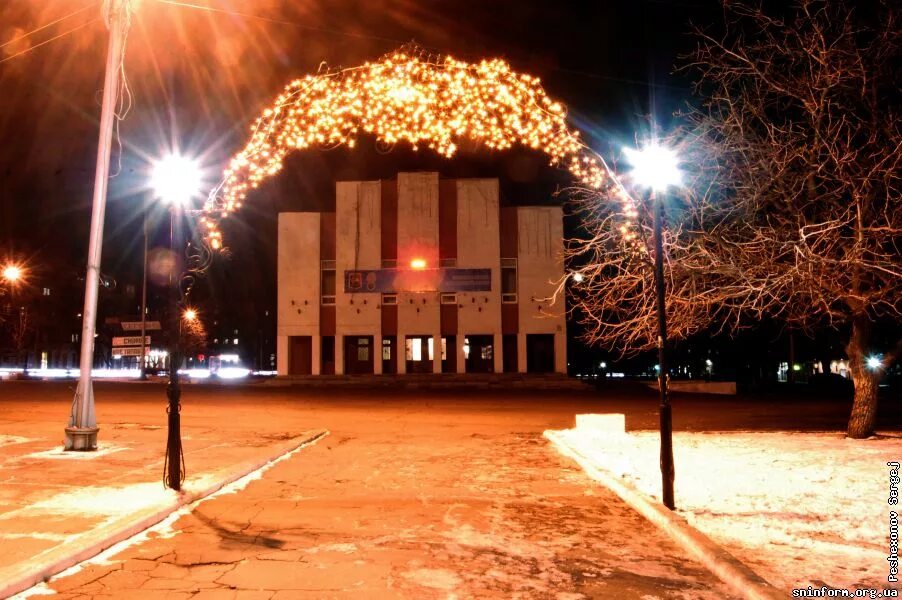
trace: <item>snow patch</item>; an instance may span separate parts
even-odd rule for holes
[[[843,588],[881,588],[886,586],[889,508],[887,504],[889,481],[888,461],[902,461],[902,437],[853,441],[838,433],[750,432],[724,433],[674,433],[675,497],[678,513],[776,586],[785,589],[826,585]],[[632,432],[618,440],[575,429],[556,432],[564,441],[598,467],[622,477],[653,499],[660,500],[659,436],[658,432]]]

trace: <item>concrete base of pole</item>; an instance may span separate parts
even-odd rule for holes
[[[100,428],[96,427],[83,428],[79,427],[65,427],[66,438],[64,449],[67,451],[93,451],[97,449],[97,434]]]

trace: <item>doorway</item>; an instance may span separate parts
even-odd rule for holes
[[[374,359],[373,336],[344,336],[344,365],[346,374],[370,374],[374,373]]]
[[[527,334],[526,344],[527,348],[527,373],[550,373],[554,372],[555,355],[554,346],[554,334]]]
[[[311,336],[289,336],[289,362],[288,375],[308,375],[312,374],[312,340]]]

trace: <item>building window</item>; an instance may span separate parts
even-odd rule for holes
[[[321,280],[321,304],[326,305],[334,305],[336,294],[336,278],[335,261],[322,261]]]
[[[396,305],[398,302],[397,294],[391,293],[382,293],[382,301],[383,305]]]
[[[391,360],[391,340],[387,339],[382,339],[382,360]]]
[[[455,293],[442,293],[440,297],[441,304],[452,305],[457,303],[457,297]]]
[[[392,269],[397,268],[397,259],[383,259],[381,262],[382,268],[387,269]]]
[[[357,356],[357,360],[365,362],[369,360],[370,342],[369,338],[358,338]]]
[[[439,260],[439,266],[442,268],[456,268],[457,264],[456,258],[444,258]]]
[[[43,296],[49,296],[51,295],[51,291],[50,288],[44,287],[43,290]]]
[[[517,294],[517,258],[501,258],[501,290],[503,303],[515,303],[518,301]]]

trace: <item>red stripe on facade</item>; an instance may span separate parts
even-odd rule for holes
[[[457,259],[457,181],[452,179],[447,179],[439,181],[439,259]]]
[[[381,260],[397,260],[398,252],[398,180],[382,180],[381,187]]]

